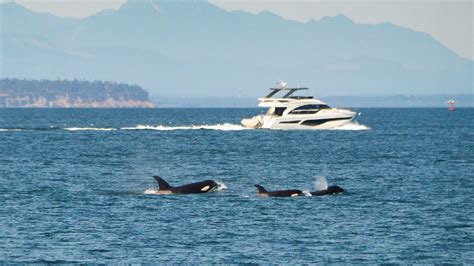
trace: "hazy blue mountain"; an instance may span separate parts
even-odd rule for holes
[[[105,80],[139,84],[155,95],[196,97],[221,96],[252,97],[265,94],[267,87],[274,85],[277,80],[282,79],[293,85],[303,85],[313,88],[313,94],[324,95],[361,95],[473,93],[474,63],[455,54],[429,35],[387,23],[373,25],[357,24],[342,15],[301,23],[284,19],[267,11],[256,15],[238,11],[228,12],[204,1],[140,1],[130,0],[117,11],[109,10],[84,19],[59,18],[49,14],[32,12],[14,3],[1,4],[1,77],[34,78],[66,78],[70,79]]]

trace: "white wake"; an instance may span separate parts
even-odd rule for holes
[[[355,121],[354,121],[347,123],[339,127],[335,128],[332,129],[335,130],[352,130],[356,131],[361,130],[370,130],[371,128],[365,125],[359,123]]]
[[[200,125],[185,125],[181,126],[159,125],[144,125],[140,124],[135,126],[129,127],[114,128],[104,127],[67,127],[61,129],[68,131],[105,131],[128,130],[150,130],[163,131],[186,130],[208,130],[227,131],[231,131],[252,130],[237,124],[224,123],[222,124],[216,124],[210,125],[206,124]],[[362,124],[360,124],[354,121],[333,129],[331,130],[355,130],[353,131],[362,130],[370,130],[371,128]],[[23,131],[23,129],[10,129],[0,128],[0,132],[17,131]],[[55,128],[51,126],[51,130]]]
[[[132,127],[125,127],[119,128],[122,130],[156,130],[161,131],[184,130],[200,130],[204,129],[209,130],[232,131],[246,130],[247,128],[244,127],[240,125],[233,124],[227,123],[223,123],[225,124],[205,125],[201,125],[179,126],[174,126],[158,125],[154,126],[150,125],[139,125]]]
[[[86,127],[67,127],[69,128],[64,128],[64,130],[71,131],[113,131],[117,129],[113,128],[104,128]]]
[[[4,132],[17,131],[24,131],[21,129],[6,129],[0,128],[0,132]]]

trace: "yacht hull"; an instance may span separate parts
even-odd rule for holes
[[[280,119],[276,118],[270,119],[263,123],[257,122],[256,118],[243,119],[241,123],[244,127],[248,128],[259,129],[257,128],[272,129],[297,130],[303,130],[326,129],[331,129],[339,127],[352,121],[353,117],[345,117],[347,118],[329,119],[319,119],[303,120],[299,121],[297,120]],[[304,123],[307,121],[312,121],[309,123]],[[298,122],[292,122],[296,121]]]
[[[331,129],[339,127],[352,121],[353,117],[341,117],[337,118],[314,118],[302,119],[299,121],[296,119],[288,120],[288,118],[271,118],[263,124],[261,128],[272,129],[298,130],[303,130],[326,129]]]
[[[261,128],[262,126],[262,117],[260,116],[253,116],[255,117],[244,119],[241,122],[241,123],[244,127],[249,128],[255,128],[253,129]]]

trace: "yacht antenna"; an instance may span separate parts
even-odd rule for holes
[[[287,89],[288,86],[286,82],[284,82],[281,80],[280,79],[277,83],[278,88],[281,89]]]

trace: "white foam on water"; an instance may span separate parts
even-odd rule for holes
[[[353,121],[348,123],[347,123],[339,127],[332,129],[333,130],[352,130],[356,131],[361,130],[370,130],[371,128],[365,125],[359,123],[355,121]]]
[[[21,129],[6,129],[0,128],[0,132],[7,132],[20,131],[24,131]]]
[[[228,131],[232,131],[251,130],[251,128],[247,128],[237,124],[224,123],[222,124],[206,125],[208,124],[200,125],[179,126],[157,125],[156,126],[150,125],[139,125],[131,127],[114,128],[94,127],[68,127],[62,129],[69,131],[106,131],[127,130],[153,130],[162,131],[185,130],[209,130]],[[331,129],[334,130],[370,130],[371,128],[367,126],[360,124],[356,122],[350,122],[342,126]],[[22,129],[10,129],[0,128],[0,132],[17,131],[25,131]],[[57,127],[50,126],[51,130]]]
[[[86,127],[70,127],[68,128],[64,128],[64,130],[71,131],[113,131],[117,129],[113,128],[104,128]]]
[[[312,195],[310,192],[305,190],[304,192],[303,190],[303,195],[311,197]]]
[[[222,191],[227,190],[227,186],[222,182],[218,181],[216,181],[217,185],[218,185],[216,189],[216,191]]]
[[[143,194],[148,195],[159,194],[158,191],[158,190],[151,188],[146,189],[143,193]]]
[[[120,129],[125,130],[156,130],[160,131],[183,130],[200,130],[205,129],[209,130],[232,131],[245,130],[249,129],[239,125],[227,123],[223,123],[225,124],[205,125],[201,125],[179,126],[174,126],[158,125],[154,126],[150,125],[138,125],[134,127],[123,127]]]
[[[315,184],[315,188],[317,191],[322,190],[326,190],[328,187],[328,185],[326,177],[322,176],[318,177],[317,178],[314,184]]]

